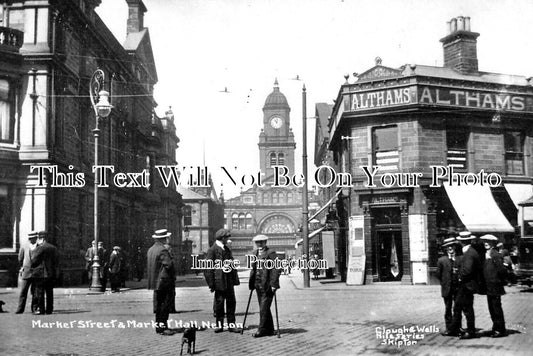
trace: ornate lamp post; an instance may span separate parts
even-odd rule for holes
[[[96,117],[95,129],[93,130],[95,145],[95,167],[93,167],[93,172],[95,173],[94,186],[94,238],[96,250],[92,267],[92,279],[90,288],[91,290],[100,291],[102,287],[100,280],[100,270],[101,268],[98,247],[99,238],[98,233],[98,188],[99,182],[97,172],[95,169],[98,164],[98,146],[100,130],[99,127],[99,119],[108,117],[111,112],[112,106],[109,102],[109,92],[103,90],[105,77],[104,72],[98,68],[92,75],[90,83],[90,95],[91,101]]]

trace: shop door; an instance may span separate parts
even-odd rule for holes
[[[402,250],[401,231],[392,231],[377,231],[378,243],[378,267],[379,281],[383,282],[390,281],[400,281],[403,273],[402,266]]]

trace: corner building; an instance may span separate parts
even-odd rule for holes
[[[443,38],[444,66],[406,65],[396,68],[387,67],[376,57],[376,65],[341,86],[328,124],[330,130],[329,147],[342,172],[350,172],[354,186],[346,190],[351,194],[343,201],[348,213],[347,283],[352,284],[397,281],[408,284],[432,283],[443,239],[466,229],[477,235],[489,233],[496,235],[508,250],[518,242],[521,220],[518,216],[518,204],[532,196],[533,80],[524,76],[483,72],[478,69],[477,48],[477,33],[471,31],[470,17],[458,17],[450,20],[448,34]],[[447,175],[432,187],[432,166],[443,166],[436,173],[446,173],[444,169],[469,175],[471,184],[482,170],[487,174],[496,173],[502,177],[502,185],[492,188],[480,179],[477,184],[459,185]],[[371,171],[376,165],[375,187],[370,187],[363,165]],[[417,174],[417,181],[403,179],[409,174]]]

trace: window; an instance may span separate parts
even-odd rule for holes
[[[292,203],[293,201],[293,194],[289,192],[288,194],[287,192],[287,203]]]
[[[251,230],[252,228],[252,215],[251,213],[247,213],[246,216],[246,224],[245,228],[248,230]]]
[[[232,216],[232,229],[234,230],[239,229],[239,217],[237,213],[233,213]]]
[[[278,193],[276,192],[275,191],[272,195],[272,203],[274,204],[278,204],[279,202],[278,197]]]
[[[9,81],[0,78],[0,142],[13,142],[14,130],[14,121],[12,117],[12,101],[10,95],[10,90]]]
[[[447,164],[453,167],[458,170],[467,170],[468,166],[467,157],[467,149],[469,132],[465,129],[461,130],[456,129],[452,130],[448,130],[446,133],[447,151]]]
[[[278,165],[283,165],[285,164],[285,160],[284,155],[283,153],[279,153],[278,156]]]
[[[10,194],[8,187],[0,184],[0,248],[13,248],[14,243],[13,238],[13,229],[12,208],[12,204],[13,198]]]
[[[510,175],[524,175],[524,164],[523,160],[524,156],[524,136],[521,132],[515,131],[507,131],[504,135],[505,154],[506,168],[506,173]]]
[[[183,224],[184,226],[188,226],[192,225],[192,208],[190,205],[186,205],[183,209],[183,216],[184,220]]]
[[[238,229],[245,229],[245,215],[244,213],[240,213],[239,215],[238,222]]]
[[[277,157],[276,153],[272,152],[270,155],[270,166],[274,166],[277,165]]]
[[[268,204],[270,203],[269,194],[265,192],[264,194],[263,192],[263,204]]]
[[[384,171],[389,170],[397,170],[399,162],[398,141],[398,131],[396,126],[391,126],[387,127],[381,127],[373,129],[373,144],[374,164],[380,166],[380,169]]]

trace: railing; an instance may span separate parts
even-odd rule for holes
[[[5,50],[17,52],[22,47],[24,39],[24,32],[14,29],[0,26],[0,45],[4,51]]]

